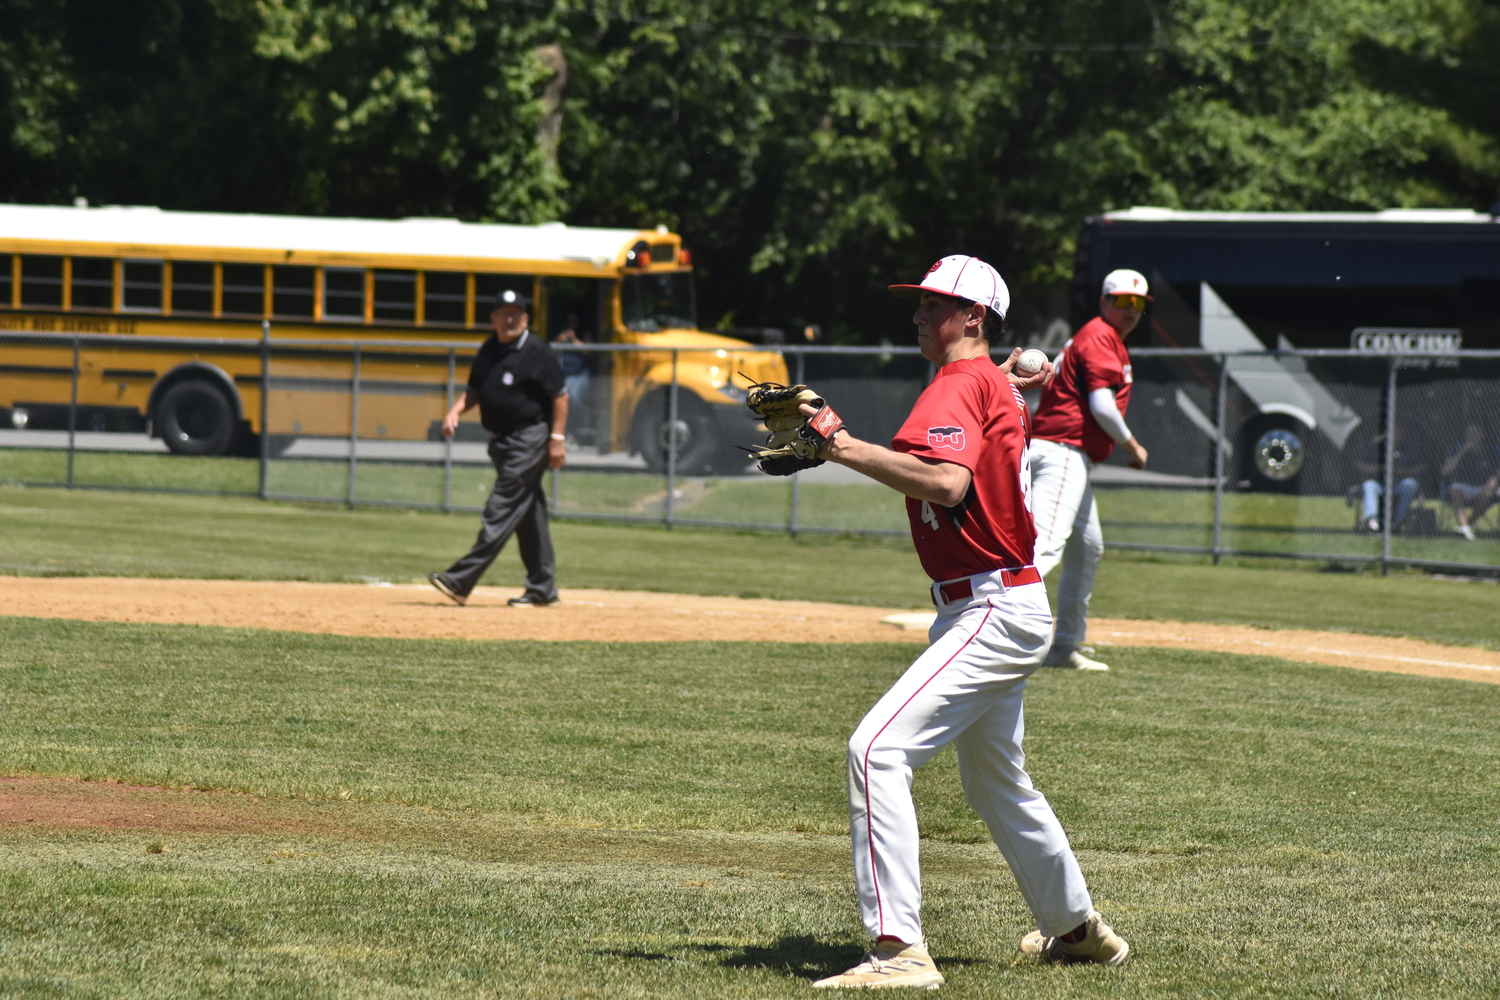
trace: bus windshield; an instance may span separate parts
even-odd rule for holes
[[[667,328],[696,328],[696,311],[692,271],[674,272],[626,276],[623,281],[622,298],[623,319],[628,329],[638,332],[653,332]]]

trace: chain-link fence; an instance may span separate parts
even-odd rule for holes
[[[1339,350],[1218,354],[1197,350],[1135,350],[1128,423],[1151,454],[1147,471],[1129,469],[1120,451],[1093,471],[1107,545],[1117,548],[1484,570],[1500,567],[1500,351],[1395,357]],[[441,436],[442,416],[462,394],[477,346],[474,342],[226,340],[0,333],[0,482],[79,488],[207,493],[463,511],[481,510],[494,476],[476,409],[451,439]],[[570,405],[567,465],[546,478],[555,517],[826,533],[907,534],[904,505],[897,493],[832,463],[786,479],[757,473],[742,450],[761,435],[746,408],[736,366],[812,384],[832,401],[854,434],[889,442],[933,372],[914,348],[777,346],[726,349],[554,343],[564,362]]]

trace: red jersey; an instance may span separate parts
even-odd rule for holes
[[[1112,453],[1115,443],[1094,418],[1089,406],[1088,395],[1099,387],[1113,389],[1117,407],[1122,417],[1127,410],[1132,382],[1132,368],[1124,339],[1101,318],[1096,317],[1083,326],[1069,341],[1055,362],[1056,376],[1043,391],[1039,407],[1033,421],[1033,435],[1038,438],[1079,447],[1095,462],[1102,462]]]
[[[937,582],[1007,568],[1016,568],[1032,564],[1035,533],[1030,507],[1031,476],[1026,457],[1028,413],[1024,399],[989,357],[978,357],[945,364],[919,398],[891,445],[896,451],[957,464],[970,470],[973,478],[968,494],[958,506],[947,508],[907,497],[906,504],[914,542],[924,570]]]

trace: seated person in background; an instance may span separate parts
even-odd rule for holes
[[[590,363],[592,359],[587,353],[579,351],[558,351],[558,356],[563,371],[565,388],[575,412],[575,424],[586,423],[586,412],[588,404],[588,389],[591,379]],[[579,321],[577,314],[569,313],[566,327],[552,338],[554,343],[571,344],[582,344],[587,340],[578,333]]]
[[[1476,537],[1469,522],[1470,509],[1474,518],[1481,517],[1495,499],[1500,483],[1500,446],[1486,445],[1481,427],[1476,423],[1471,422],[1466,426],[1464,440],[1451,450],[1440,469],[1440,479],[1444,483],[1443,490],[1457,521],[1456,531],[1469,541]]]
[[[1392,457],[1395,486],[1391,528],[1393,532],[1400,527],[1419,491],[1419,477],[1425,469],[1425,449],[1414,447],[1403,452],[1403,429],[1397,425]],[[1384,492],[1385,436],[1382,432],[1367,442],[1360,458],[1356,463],[1360,473],[1366,477],[1362,484],[1363,504],[1361,521],[1367,531],[1375,535],[1381,531],[1381,502]]]

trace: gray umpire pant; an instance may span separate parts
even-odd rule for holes
[[[468,596],[513,533],[516,537],[527,574],[526,595],[537,601],[551,602],[557,600],[554,552],[550,537],[546,500],[542,485],[542,474],[548,467],[549,424],[539,423],[491,439],[487,452],[498,474],[483,512],[481,529],[471,550],[444,573],[458,593]]]

